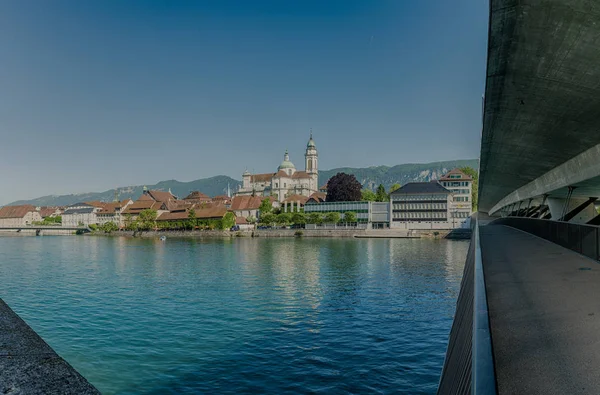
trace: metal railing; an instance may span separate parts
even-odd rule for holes
[[[550,220],[519,217],[507,217],[494,220],[491,224],[498,224],[510,226],[532,234],[557,244],[586,256],[595,260],[600,260],[600,229],[598,226],[555,221]]]
[[[487,299],[479,236],[479,228],[476,220],[471,220],[473,229],[471,242],[465,266],[454,320],[450,335],[446,357],[437,394],[476,394],[495,395],[497,390],[489,320]]]

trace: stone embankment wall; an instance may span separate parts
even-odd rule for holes
[[[171,237],[208,238],[258,237],[270,238],[293,237],[325,237],[342,238],[363,237],[386,238],[430,238],[469,239],[471,234],[470,230],[413,230],[409,231],[403,230],[392,230],[388,229],[380,230],[350,229],[315,229],[311,230],[301,229],[266,229],[264,230],[251,230],[234,232],[228,231],[153,231],[138,233],[135,237],[148,238],[158,238],[162,236]],[[120,232],[115,232],[109,235],[97,232],[89,235],[108,236],[121,236],[134,237],[132,231],[122,231]]]
[[[36,229],[24,229],[19,232],[15,230],[0,230],[0,236],[36,236]],[[46,235],[74,235],[76,231],[60,229],[58,226],[57,229],[43,229],[40,234],[41,236]]]
[[[70,365],[63,359],[15,313],[0,298],[0,393],[7,394],[100,394],[95,388]]]
[[[300,236],[305,237],[353,237],[358,234],[365,234],[365,230],[320,230],[288,229],[271,229],[267,230],[253,230],[235,232],[229,231],[155,231],[137,233],[135,237],[150,238],[157,238],[162,236],[169,237],[211,238],[250,237],[296,237]],[[130,231],[111,232],[110,236],[121,236],[134,237],[134,233]],[[97,232],[89,235],[109,236],[107,234]]]

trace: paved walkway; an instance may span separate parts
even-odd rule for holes
[[[489,225],[480,227],[481,245],[489,308],[493,347],[499,394],[600,394],[600,264],[562,247],[516,229],[500,225]]]
[[[0,394],[100,394],[90,383],[61,358],[17,315],[0,299]]]

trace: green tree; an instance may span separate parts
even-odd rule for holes
[[[312,212],[311,214],[310,212],[306,218],[306,223],[311,224],[322,224],[323,220],[323,215],[320,213],[316,212]]]
[[[467,167],[460,168],[461,171],[472,178],[473,179],[472,186],[472,195],[471,199],[472,203],[472,209],[473,211],[477,211],[478,203],[478,174],[477,170],[467,166]]]
[[[143,231],[147,231],[155,228],[156,226],[157,211],[155,210],[147,209],[140,212],[138,219],[138,230]]]
[[[273,211],[273,207],[270,199],[268,198],[264,199],[263,199],[260,206],[259,207],[259,212],[262,214],[270,213]]]
[[[233,212],[227,212],[221,221],[221,230],[225,230],[229,229],[235,225],[235,216]]]
[[[355,212],[349,211],[344,214],[344,222],[348,223],[352,223],[357,222],[357,216]]]
[[[325,223],[336,223],[340,222],[341,217],[340,213],[336,212],[330,212],[326,214],[324,220]]]
[[[91,224],[88,226],[91,231],[93,232],[98,230],[98,225],[96,224]]]
[[[302,212],[295,212],[292,216],[292,223],[296,225],[302,225],[306,223],[306,217],[304,213]]]
[[[290,224],[292,220],[292,215],[291,213],[283,212],[285,213],[281,213],[276,216],[276,222],[281,225],[283,225]]]
[[[266,213],[261,215],[259,220],[260,222],[261,223],[267,225],[271,225],[275,222],[276,218],[276,217],[274,214],[270,213]]]
[[[363,189],[361,192],[361,200],[364,201],[376,201],[377,199],[377,197],[375,193],[369,189]]]
[[[134,227],[134,222],[132,217],[131,214],[126,214],[124,220],[124,226],[126,230],[135,230]]]
[[[401,188],[401,184],[397,183],[395,183],[390,187],[389,192],[390,194],[395,191]]]
[[[195,212],[194,208],[190,208],[190,209],[188,212],[188,219],[186,222],[186,228],[190,229],[194,229],[197,224],[196,211]]]
[[[115,223],[111,222],[105,222],[100,228],[100,230],[104,232],[109,234],[113,232],[118,230],[118,226]]]
[[[256,223],[257,219],[253,216],[252,215],[246,218],[246,219],[248,223],[252,224]]]
[[[379,202],[384,202],[389,200],[389,198],[386,192],[385,188],[383,184],[381,184],[377,187],[376,194],[376,201]]]

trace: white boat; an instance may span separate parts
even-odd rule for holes
[[[160,239],[162,241],[166,241],[166,236],[161,236]]]

